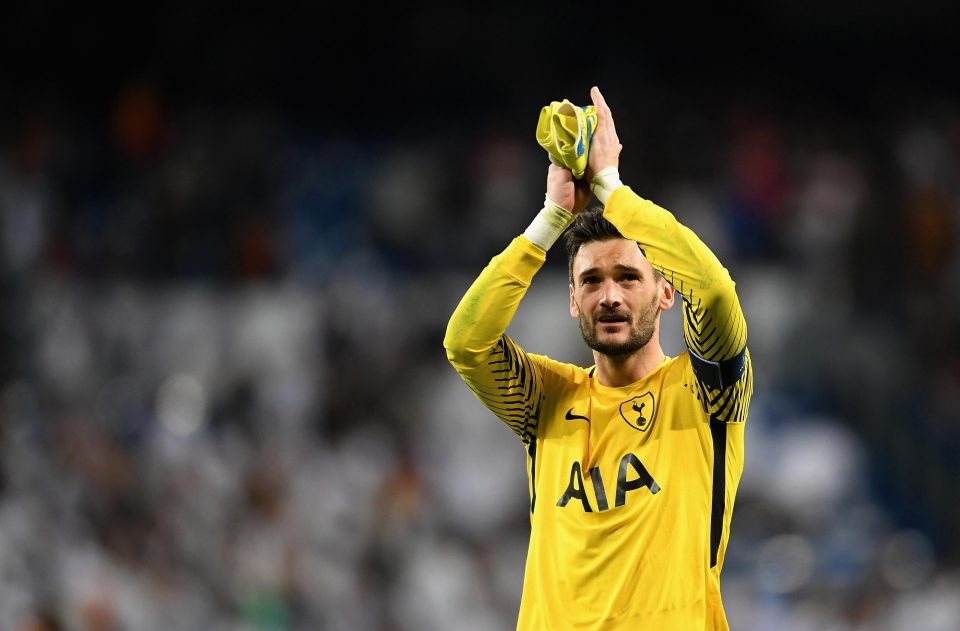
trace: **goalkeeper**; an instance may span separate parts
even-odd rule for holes
[[[553,163],[548,167],[546,204],[524,233],[491,261],[469,289],[451,317],[444,342],[448,358],[478,399],[517,434],[527,451],[531,530],[517,629],[679,630],[728,629],[720,593],[720,580],[734,500],[744,461],[744,431],[753,381],[744,317],[729,273],[705,245],[666,210],[642,198],[621,183],[618,171],[620,147],[611,111],[596,86],[591,91],[597,124],[591,139],[588,135],[585,180],[577,181],[569,169]],[[569,266],[569,309],[593,355],[594,365],[584,368],[526,352],[504,333],[533,278],[544,262],[546,253],[564,230]],[[682,298],[686,350],[675,357],[666,356],[660,346],[660,312],[673,306],[677,292]],[[584,212],[592,192],[604,208]]]

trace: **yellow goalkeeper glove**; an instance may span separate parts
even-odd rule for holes
[[[565,98],[562,102],[553,102],[541,110],[536,133],[538,143],[547,151],[552,162],[570,169],[577,180],[583,177],[587,167],[590,142],[597,125],[597,116],[594,106],[577,107]]]

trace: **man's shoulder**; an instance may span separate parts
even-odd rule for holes
[[[545,355],[527,353],[538,365],[543,373],[550,376],[559,381],[563,381],[574,384],[586,382],[590,377],[591,371],[595,368],[591,366],[586,368],[572,363],[557,361]]]

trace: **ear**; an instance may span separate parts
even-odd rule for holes
[[[661,277],[658,281],[659,285],[660,298],[658,304],[659,308],[663,311],[669,310],[674,305],[675,299],[675,287]]]
[[[575,300],[574,289],[573,285],[569,283],[570,299],[570,314],[574,319],[578,319],[580,315],[580,310],[578,305]]]

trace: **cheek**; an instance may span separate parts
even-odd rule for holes
[[[652,306],[659,302],[660,295],[656,288],[645,287],[647,288],[640,289],[634,294],[632,302],[636,311],[646,311]]]

